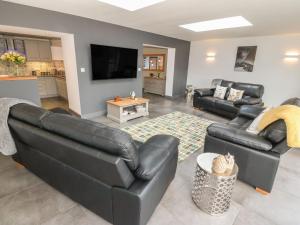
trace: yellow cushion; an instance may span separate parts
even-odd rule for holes
[[[266,112],[263,117],[259,124],[258,129],[261,131],[274,122],[280,119],[284,120],[285,123],[287,128],[287,143],[289,147],[300,148],[300,107],[293,105],[283,105],[276,108],[274,108]]]

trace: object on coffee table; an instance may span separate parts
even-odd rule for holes
[[[123,101],[122,100],[120,96],[116,96],[114,99],[115,102]]]

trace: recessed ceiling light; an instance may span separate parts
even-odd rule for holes
[[[243,17],[241,16],[237,16],[235,17],[231,17],[219,19],[211,20],[200,22],[193,23],[189,24],[181,25],[179,26],[196,32],[201,32],[215,30],[231,28],[242,27],[248,26],[252,26],[252,23],[251,23]]]
[[[97,0],[104,3],[105,3],[121,8],[131,11],[133,11],[150,6],[164,1],[166,0]]]

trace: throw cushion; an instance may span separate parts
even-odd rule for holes
[[[214,95],[215,98],[224,99],[227,89],[227,87],[223,87],[219,85],[218,84],[215,90]]]
[[[229,94],[228,98],[227,99],[228,101],[232,101],[234,102],[238,100],[242,99],[244,92],[243,90],[239,90],[231,88]]]
[[[248,132],[256,135],[260,133],[260,129],[259,131],[258,126],[261,120],[266,112],[272,108],[270,107],[265,109],[253,120],[253,121],[250,125],[246,130]]]

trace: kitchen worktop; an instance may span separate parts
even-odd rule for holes
[[[16,76],[4,75],[0,75],[0,81],[8,81],[23,80],[36,80],[37,78],[38,77],[32,76]]]
[[[143,78],[150,79],[162,80],[166,80],[166,78],[154,77],[145,77]]]

